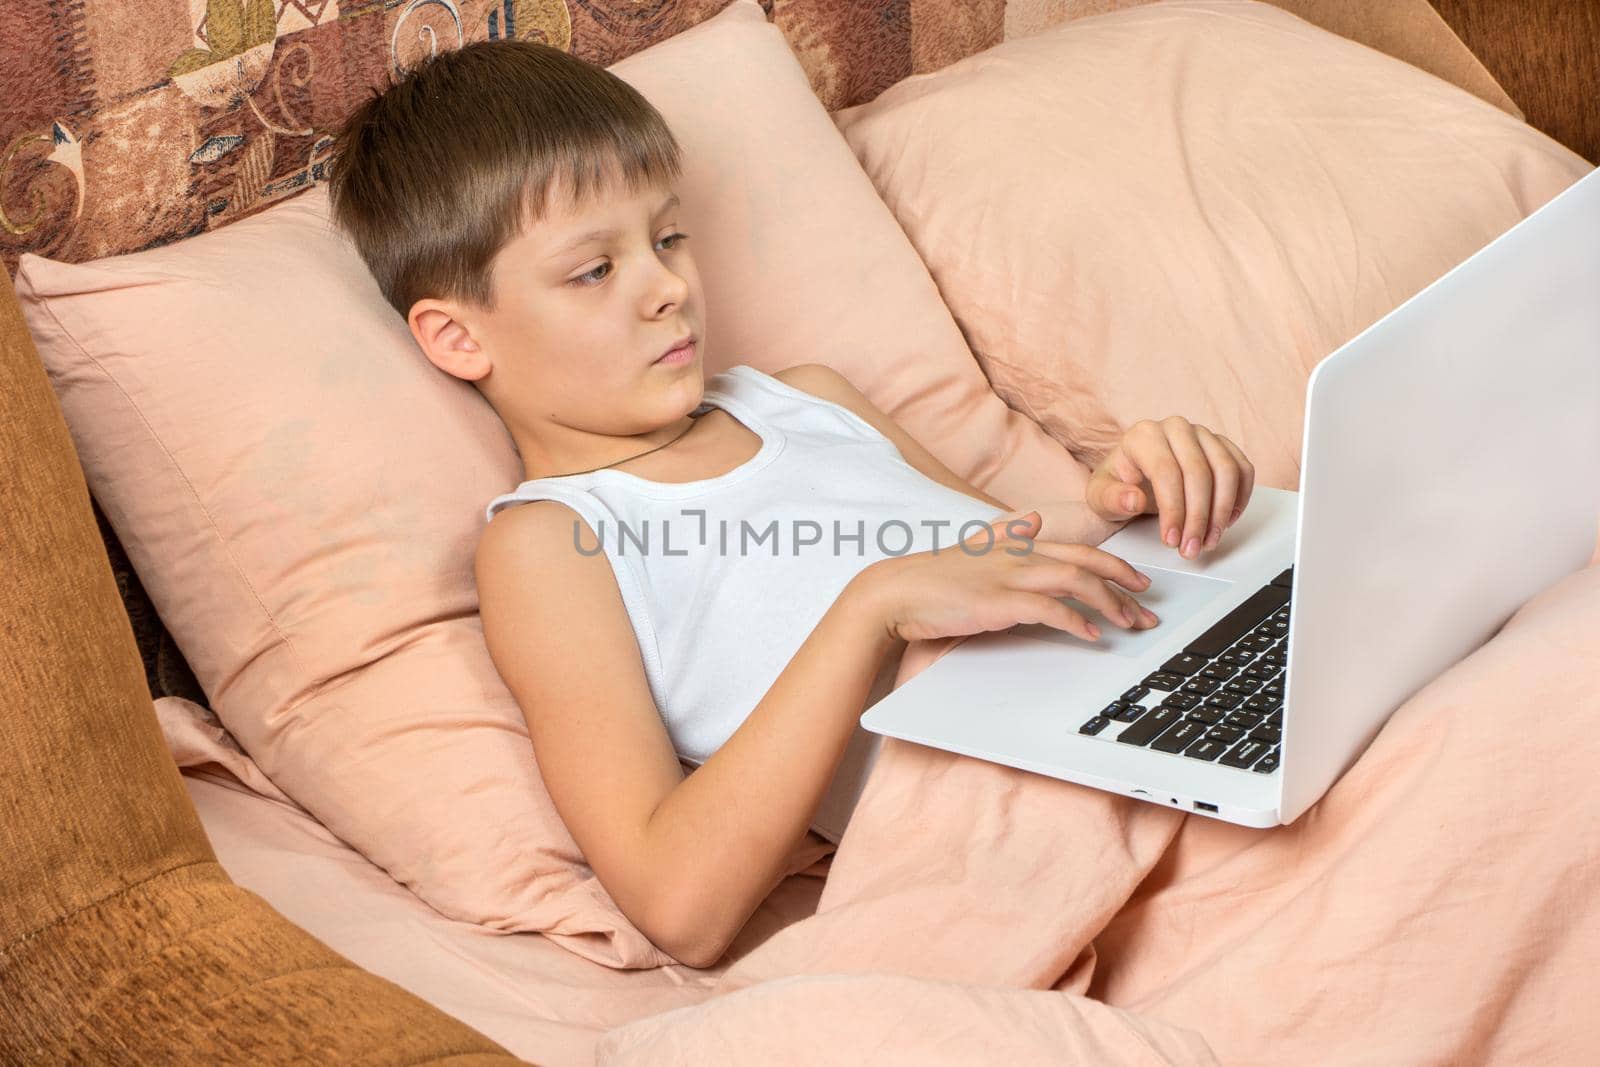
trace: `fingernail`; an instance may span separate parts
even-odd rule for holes
[[[1175,528],[1169,528],[1164,537],[1164,542],[1171,547],[1175,547],[1178,545],[1179,531]]]
[[[1213,525],[1210,529],[1208,536],[1205,543],[1205,547],[1210,548],[1214,547],[1217,543],[1221,535],[1221,531],[1220,527]]]
[[[1237,521],[1241,513],[1241,509],[1235,508],[1231,513],[1229,521],[1229,525]]]
[[[1185,544],[1182,554],[1186,556],[1192,556],[1198,553],[1199,542],[1197,538],[1191,537]]]
[[[1143,572],[1136,571],[1136,573],[1146,584],[1150,584],[1153,580],[1149,575]]]
[[[1132,511],[1137,505],[1137,495],[1132,492],[1127,492],[1123,498],[1123,502],[1125,509]]]
[[[1144,616],[1152,623],[1159,622],[1159,616],[1145,607],[1142,610]]]
[[[1100,629],[1093,623],[1087,623],[1087,629],[1091,637],[1098,638],[1101,634]]]

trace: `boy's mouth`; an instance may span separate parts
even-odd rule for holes
[[[682,364],[692,359],[695,353],[696,338],[691,334],[681,339],[653,362],[657,364]]]

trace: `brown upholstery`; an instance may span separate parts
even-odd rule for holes
[[[141,662],[96,523],[71,438],[6,278],[0,291],[0,597],[0,1063],[87,1062],[507,1064],[520,1062],[482,1035],[404,990],[358,967],[284,918],[259,896],[232,883],[219,864],[161,736]]]

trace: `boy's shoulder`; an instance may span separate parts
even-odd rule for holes
[[[849,386],[848,379],[827,365],[819,363],[805,363],[783,368],[769,375],[789,385],[811,391],[815,388],[839,388],[839,382]]]
[[[497,511],[481,533],[475,551],[475,568],[480,578],[487,571],[525,571],[543,569],[541,565],[560,558],[557,551],[571,547],[575,529],[588,529],[587,524],[580,512],[563,501],[546,498],[523,502]],[[590,532],[589,541],[595,541],[594,535]]]
[[[875,409],[866,398],[843,374],[824,364],[818,363],[805,363],[786,368],[770,375],[784,385],[814,398],[832,402],[870,423],[875,423]]]
[[[782,386],[819,398],[839,403],[854,410],[860,395],[843,375],[828,366],[818,363],[806,363],[792,366],[769,373],[752,367],[746,368],[758,375],[777,382]]]

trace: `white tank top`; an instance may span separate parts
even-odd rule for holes
[[[934,481],[912,467],[888,438],[847,408],[798,389],[746,364],[709,377],[694,417],[720,407],[762,439],[753,458],[721,476],[684,483],[655,482],[615,469],[526,481],[488,503],[486,521],[502,506],[544,499],[565,503],[588,523],[580,544],[592,551],[597,539],[612,568],[635,634],[651,691],[677,754],[693,767],[709,758],[749,716],[852,576],[877,559],[934,549],[961,551],[956,543],[1006,512]],[[837,843],[875,756],[878,738],[858,728],[812,827]],[[890,656],[875,680],[866,707],[887,694],[899,662]]]

